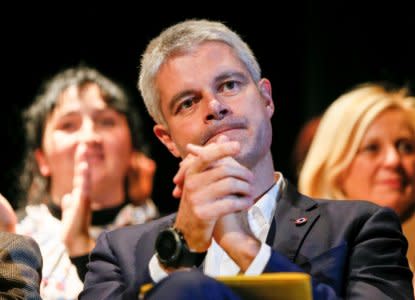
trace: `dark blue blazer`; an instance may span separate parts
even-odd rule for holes
[[[413,292],[411,283],[412,275],[406,259],[407,243],[402,233],[399,219],[393,211],[365,201],[329,200],[315,200],[300,194],[288,183],[277,203],[276,212],[266,241],[273,250],[264,272],[285,272],[294,271],[306,272],[312,275],[313,293],[315,299],[367,299],[371,300],[390,299],[413,299]],[[174,214],[146,224],[122,228],[101,234],[90,257],[84,290],[79,299],[137,299],[137,295],[142,284],[151,282],[148,266],[150,260],[154,253],[154,244],[158,232],[171,224]],[[304,217],[307,221],[300,224],[295,221]]]

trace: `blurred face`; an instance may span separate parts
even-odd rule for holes
[[[390,109],[381,113],[373,122],[369,127],[363,138],[356,155],[350,166],[343,176],[343,180],[342,184],[343,190],[348,198],[359,199],[367,199],[380,205],[389,207],[393,209],[401,216],[407,212],[410,208],[415,206],[415,133],[411,127],[407,116],[403,111],[396,109]]]
[[[52,194],[60,195],[71,192],[73,184],[74,164],[74,157],[75,151],[80,144],[85,144],[87,148],[87,159],[90,169],[92,188],[95,193],[107,192],[109,188],[116,190],[123,187],[124,180],[128,168],[132,150],[130,131],[125,116],[117,112],[106,104],[100,93],[99,87],[93,83],[80,88],[76,87],[70,87],[62,93],[54,110],[47,119],[43,137],[42,149],[37,150],[36,156],[42,175],[50,176]]]
[[[170,57],[162,66],[156,78],[156,83],[161,97],[160,102],[162,112],[168,127],[159,124],[154,127],[154,131],[159,138],[175,156],[185,157],[187,153],[185,146],[189,143],[200,145],[208,144],[217,140],[218,136],[225,135],[231,140],[239,141],[241,145],[241,152],[237,158],[240,162],[248,167],[254,167],[262,157],[269,154],[272,132],[270,119],[274,110],[271,94],[271,87],[268,80],[262,79],[257,85],[253,82],[246,68],[228,45],[218,42],[205,42],[190,53],[181,54]]]

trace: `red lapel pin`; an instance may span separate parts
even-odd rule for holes
[[[298,225],[302,225],[306,223],[307,222],[307,218],[306,217],[302,217],[300,218],[299,218],[295,220],[295,223],[298,227]]]

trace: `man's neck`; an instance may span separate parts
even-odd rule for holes
[[[275,175],[275,171],[272,158],[270,151],[255,167],[250,170],[254,173],[254,187],[255,203],[259,199],[273,186],[276,181]]]

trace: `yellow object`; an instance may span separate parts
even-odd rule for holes
[[[222,276],[215,278],[229,287],[244,300],[302,300],[312,300],[311,281],[310,275],[303,273],[298,273],[290,272],[288,273],[267,273],[256,276],[239,275],[233,276]],[[151,289],[152,284],[146,284],[141,287],[140,294],[140,299],[142,299],[144,294]]]

